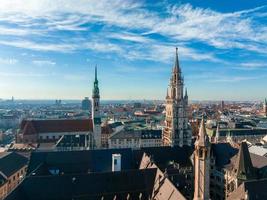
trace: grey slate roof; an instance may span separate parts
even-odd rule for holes
[[[105,149],[101,150],[96,150],[74,151],[67,151],[45,152],[33,152],[31,156],[30,162],[28,168],[27,175],[33,172],[37,174],[41,174],[48,175],[51,168],[58,169],[61,173],[70,174],[77,173],[100,172],[104,172],[111,171],[112,163],[112,154],[121,154],[121,164],[122,170],[127,170],[136,168],[139,164],[134,162],[133,154],[131,149]]]
[[[238,152],[238,149],[237,149],[233,147],[228,143],[213,143],[211,146],[211,155],[215,156],[216,160],[215,161],[216,167],[220,169],[224,167],[225,165],[230,164],[231,160],[231,158],[235,156]]]
[[[267,133],[267,129],[220,129],[220,137],[223,136],[227,136],[229,134],[232,136],[242,136],[253,135],[257,136],[266,135]]]
[[[27,175],[34,173],[38,175],[45,175],[50,174],[49,171],[51,169],[57,169],[61,172],[58,173],[70,174],[77,173],[100,172],[104,172],[111,171],[112,165],[112,154],[121,154],[121,166],[122,170],[138,169],[138,168],[144,152],[145,152],[152,157],[154,161],[163,171],[170,165],[174,162],[179,164],[181,166],[192,166],[191,162],[190,157],[193,152],[193,148],[186,146],[182,147],[154,147],[142,148],[138,150],[133,150],[129,148],[123,149],[109,149],[95,150],[73,151],[32,152],[30,162],[28,168]]]
[[[21,155],[14,152],[2,152],[4,153],[0,153],[0,170],[4,175],[8,177],[12,175],[14,173],[19,170],[24,166],[27,165],[28,159],[25,157]]]
[[[234,164],[234,171],[237,175],[237,177],[243,180],[248,180],[252,178],[256,177],[255,170],[252,164],[250,154],[248,150],[248,147],[246,142],[242,142],[240,146],[236,161]]]
[[[231,193],[230,194],[228,198],[230,200],[244,199],[247,198],[250,200],[262,200],[267,199],[267,179],[261,179],[263,180],[258,180],[246,181],[241,184],[236,190]],[[247,196],[246,194],[247,192]]]
[[[134,170],[115,172],[80,174],[59,175],[53,176],[31,176],[26,178],[19,187],[16,188],[5,200],[70,200],[74,199],[77,200],[100,200],[103,196],[105,200],[113,200],[116,194],[116,200],[125,200],[129,194],[130,199],[139,199],[139,195],[142,194],[141,200],[149,199],[152,193],[157,169]]]

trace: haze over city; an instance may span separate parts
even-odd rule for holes
[[[267,82],[266,72],[267,50],[267,13],[266,0],[255,0],[215,1],[211,0],[199,1],[138,1],[89,1],[86,6],[82,6],[86,1],[71,1],[67,2],[47,0],[29,1],[11,0],[0,3],[0,98],[9,99],[13,96],[17,99],[80,99],[85,96],[90,96],[92,87],[94,66],[98,65],[99,77],[102,99],[164,99],[175,54],[175,47],[178,47],[180,64],[185,78],[185,84],[189,92],[190,100],[262,100]]]

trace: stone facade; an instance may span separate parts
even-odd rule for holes
[[[4,199],[11,191],[19,185],[19,184],[24,178],[26,174],[27,166],[27,159],[23,156],[16,153],[5,152],[0,154],[0,200]]]
[[[158,147],[162,146],[162,139],[161,130],[134,130],[130,131],[128,130],[124,130],[122,126],[121,129],[114,133],[109,137],[109,148],[132,148],[151,147]]]
[[[184,80],[182,76],[181,69],[179,65],[178,53],[176,48],[176,53],[175,66],[173,67],[172,74],[170,81],[169,87],[167,91],[166,102],[166,108],[165,127],[163,131],[163,141],[164,145],[169,146],[176,146],[191,145],[192,133],[188,124],[188,100],[187,91],[183,95],[184,91]]]

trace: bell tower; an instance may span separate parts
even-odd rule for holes
[[[94,145],[96,148],[100,148],[101,146],[101,125],[100,108],[100,97],[98,84],[97,73],[97,65],[95,68],[95,77],[93,90],[92,95],[92,114],[94,139]]]
[[[194,185],[195,183],[194,194],[194,200],[209,200],[210,198],[210,148],[211,146],[208,135],[207,135],[205,126],[204,117],[203,115],[202,119],[198,137],[195,143],[194,160],[194,168],[195,178]]]

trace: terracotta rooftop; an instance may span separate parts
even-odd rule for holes
[[[58,119],[54,120],[23,120],[21,124],[20,130],[23,135],[31,135],[43,133],[54,132],[80,132],[93,131],[93,127],[92,120],[90,119],[78,119],[72,120],[68,119],[60,120],[62,119]]]

